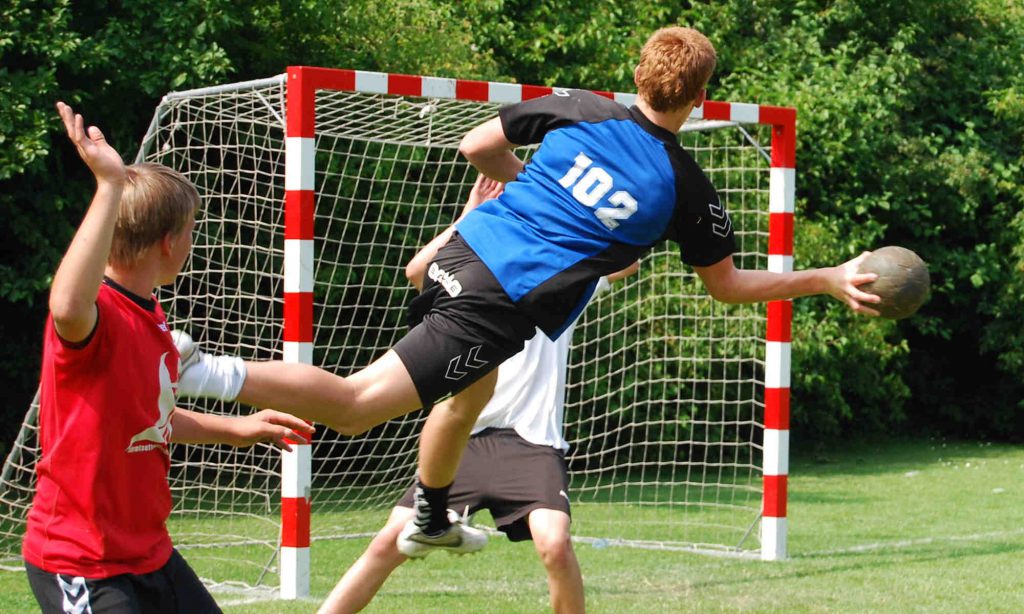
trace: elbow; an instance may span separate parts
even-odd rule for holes
[[[738,304],[743,302],[737,295],[726,288],[716,287],[717,288],[708,287],[708,291],[712,298],[717,301],[728,304]]]
[[[62,325],[72,324],[82,319],[88,314],[88,310],[92,305],[83,303],[75,298],[64,295],[51,293],[49,300],[49,309],[54,322],[58,327]]]
[[[710,296],[716,301],[728,304],[739,304],[747,302],[742,295],[739,284],[732,283],[727,279],[715,280],[710,283],[706,278],[704,284]]]
[[[481,149],[468,137],[471,135],[467,135],[460,141],[459,148],[459,153],[471,163],[479,154]]]
[[[423,281],[425,274],[424,265],[421,263],[414,260],[407,264],[404,271],[405,276],[408,282],[418,290],[422,290]]]
[[[370,430],[375,425],[363,423],[356,420],[341,420],[327,426],[344,436],[355,437],[363,434]]]

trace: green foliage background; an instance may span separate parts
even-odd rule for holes
[[[36,385],[47,285],[88,201],[92,182],[59,131],[53,103],[65,99],[101,128],[127,158],[133,154],[160,97],[167,91],[270,76],[298,64],[629,91],[634,63],[642,42],[657,27],[676,23],[698,27],[716,43],[720,64],[709,88],[712,98],[794,106],[798,109],[797,268],[828,266],[885,243],[916,249],[932,267],[933,297],[918,316],[898,323],[854,317],[832,299],[814,298],[796,301],[793,350],[794,444],[824,446],[848,436],[932,430],[968,437],[1024,439],[1024,324],[1024,70],[1024,6],[1017,0],[798,0],[695,2],[640,0],[596,0],[567,9],[561,0],[250,1],[208,0],[150,3],[91,0],[8,0],[0,9],[0,200],[6,223],[0,225],[1,382],[7,392],[0,441],[10,442]]]

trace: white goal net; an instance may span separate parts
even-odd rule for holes
[[[757,554],[762,503],[762,455],[766,318],[764,305],[730,306],[712,301],[691,271],[680,263],[676,245],[664,244],[643,259],[639,274],[616,285],[587,309],[573,338],[566,416],[574,532],[581,540],[605,544]],[[316,96],[313,363],[342,376],[362,368],[398,340],[405,330],[405,310],[413,295],[402,271],[415,252],[456,218],[476,176],[456,150],[463,133],[497,113],[493,102],[343,90],[319,90]],[[138,159],[176,167],[198,187],[203,203],[190,260],[174,289],[161,291],[161,300],[173,327],[187,330],[207,351],[260,359],[281,359],[283,350],[286,104],[285,75],[272,79],[167,95],[158,110]],[[174,445],[170,478],[175,503],[170,523],[172,538],[201,576],[213,582],[277,585],[281,456],[275,448]],[[418,435],[424,414],[417,412],[350,439],[320,427],[312,445],[312,541],[368,535],[378,528],[414,475]],[[731,214],[738,240],[737,267],[767,269],[771,125],[695,120],[686,125],[679,138],[706,171]],[[38,453],[33,406],[4,466],[0,488],[0,556],[16,561]],[[250,411],[232,404],[196,402],[198,410],[234,414]]]

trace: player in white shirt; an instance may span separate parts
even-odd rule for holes
[[[562,430],[568,345],[573,331],[572,325],[555,342],[539,331],[524,349],[501,365],[492,397],[478,417],[448,497],[453,510],[490,510],[497,526],[513,541],[532,540],[547,572],[551,603],[554,612],[584,612],[583,579],[570,541],[570,515],[565,454],[569,447]],[[319,610],[320,614],[333,614],[359,611],[370,602],[392,571],[412,556],[425,556],[431,548],[400,552],[395,540],[414,516],[414,485],[410,487],[392,511],[387,522],[362,555],[343,576]],[[407,267],[407,276],[419,289],[425,270],[438,246],[447,241],[451,231],[446,231],[422,250]],[[500,193],[503,185],[481,176],[474,187],[466,210]],[[615,280],[636,271],[636,265],[612,276]],[[602,279],[594,295],[608,288],[608,280]]]

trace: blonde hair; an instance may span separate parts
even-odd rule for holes
[[[715,49],[710,41],[697,30],[681,27],[667,27],[656,31],[644,45],[636,72],[636,83],[638,92],[654,111],[664,112],[682,108],[694,101],[710,79],[717,60]]]
[[[199,210],[200,202],[199,194],[194,185],[178,172],[164,165],[151,163],[140,163],[126,167],[126,179],[120,202],[109,259],[112,264],[129,267],[134,265],[148,248],[168,234],[179,234]]]

